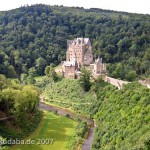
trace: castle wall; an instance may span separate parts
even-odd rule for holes
[[[83,62],[85,50],[85,46],[79,45],[74,45],[68,48],[69,56],[70,60],[72,60],[74,55],[75,52],[76,54],[77,61],[78,65],[80,63],[82,66],[83,64]]]
[[[64,69],[64,77],[67,78],[75,78],[75,67],[73,66],[65,66]]]
[[[76,78],[76,76],[79,76],[77,72],[78,68],[79,68],[84,65],[90,66],[90,70],[93,71],[94,74],[104,74],[106,73],[106,69],[104,64],[102,63],[102,59],[98,58],[95,64],[90,65],[93,62],[92,47],[89,39],[87,38],[78,38],[76,39],[67,41],[67,45],[66,60],[63,66],[63,74],[65,78]],[[75,65],[74,63],[75,61]]]

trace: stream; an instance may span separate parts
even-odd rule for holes
[[[64,108],[58,107],[59,106],[55,106],[48,104],[46,104],[42,102],[40,102],[39,107],[40,108],[44,110],[57,111],[57,114],[62,116],[66,116],[67,114],[71,117],[69,118],[73,118],[80,117],[80,119],[85,120],[90,127],[87,138],[86,139],[84,143],[83,142],[82,150],[90,150],[92,143],[94,135],[94,127],[95,129],[94,125],[94,121],[91,119],[81,116],[78,115],[73,112],[71,112],[71,111]]]

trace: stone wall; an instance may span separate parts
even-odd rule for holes
[[[115,86],[119,89],[123,89],[122,88],[124,84],[132,83],[130,82],[117,79],[111,77],[105,76],[105,79],[104,80],[109,83]]]
[[[75,67],[73,66],[65,66],[64,71],[64,77],[67,78],[75,78]]]

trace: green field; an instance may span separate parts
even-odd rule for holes
[[[42,121],[36,131],[29,136],[27,140],[30,139],[36,141],[36,144],[30,145],[32,144],[26,145],[22,145],[24,144],[18,145],[16,145],[10,148],[12,150],[67,150],[72,148],[68,148],[71,144],[73,141],[73,137],[75,133],[75,128],[76,122],[72,120],[65,117],[55,115],[55,114],[48,112],[44,112],[44,117]],[[37,142],[41,141],[42,142],[46,142],[43,140],[47,140],[48,143],[51,143],[49,144],[38,144]],[[53,143],[52,141],[53,139]]]

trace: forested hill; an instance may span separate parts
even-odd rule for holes
[[[65,59],[66,43],[66,39],[72,39],[76,37],[87,37],[91,39],[93,47],[93,52],[95,57],[99,55],[103,58],[104,61],[108,63],[109,74],[114,77],[130,80],[130,81],[140,76],[147,77],[150,73],[150,15],[142,15],[110,11],[99,9],[87,9],[70,7],[39,5],[35,5],[31,6],[28,6],[4,12],[0,12],[0,73],[4,74],[8,77],[12,77],[24,73],[28,73],[28,68],[35,67],[37,70],[37,74],[43,75],[45,66],[51,63],[58,64]]]

